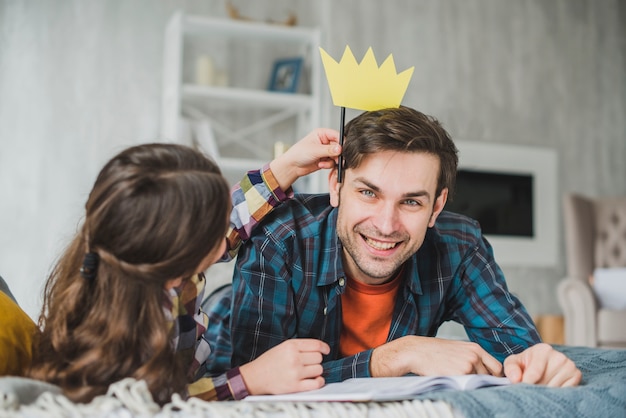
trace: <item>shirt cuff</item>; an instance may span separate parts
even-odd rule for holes
[[[233,399],[238,400],[243,399],[249,395],[248,391],[240,371],[239,367],[229,370],[226,374],[228,381],[228,385],[232,395]]]
[[[261,170],[261,175],[263,180],[276,199],[280,202],[284,202],[286,200],[293,197],[294,193],[292,187],[289,187],[288,190],[284,191],[280,188],[279,184],[270,168],[270,164],[266,163]]]

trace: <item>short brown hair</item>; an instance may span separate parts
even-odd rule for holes
[[[450,137],[438,120],[408,107],[402,106],[398,108],[391,108],[365,112],[353,119],[346,125],[344,133],[345,139],[342,153],[345,163],[344,168],[357,168],[361,163],[364,156],[384,151],[419,152],[429,153],[437,157],[441,163],[436,192],[437,197],[445,187],[449,190],[449,196],[453,195],[455,181],[458,162],[458,150]]]

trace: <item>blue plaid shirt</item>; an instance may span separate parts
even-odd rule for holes
[[[347,286],[342,260],[342,247],[336,233],[337,210],[330,205],[328,195],[297,195],[266,216],[240,250],[233,278],[232,304],[228,298],[209,309],[210,323],[207,339],[217,344],[208,365],[210,375],[253,360],[269,349],[290,338],[316,338],[326,341],[332,350],[324,359],[324,376],[329,383],[349,378],[370,376],[371,349],[343,359],[338,352],[341,327],[341,295]],[[434,226],[428,229],[423,245],[405,264],[403,281],[397,297],[387,342],[406,335],[435,336],[440,325],[450,320],[463,324],[470,339],[501,361],[510,354],[517,353],[541,341],[532,320],[517,298],[508,291],[502,271],[496,263],[489,243],[483,238],[477,222],[461,215],[443,211]]]

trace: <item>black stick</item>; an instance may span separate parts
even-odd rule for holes
[[[341,109],[340,123],[339,138],[340,144],[343,149],[344,142],[344,135],[345,113],[345,107],[342,106]],[[338,158],[338,163],[337,182],[342,184],[343,176],[343,151]]]

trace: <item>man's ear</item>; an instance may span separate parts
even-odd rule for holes
[[[448,189],[444,188],[439,195],[436,200],[433,209],[429,222],[428,227],[433,227],[439,214],[443,211],[446,201],[447,203]]]
[[[338,171],[336,167],[330,170],[328,180],[329,188],[330,202],[333,207],[338,207],[339,203],[339,193],[341,184],[337,182],[337,175]],[[345,175],[344,178],[345,180]]]

